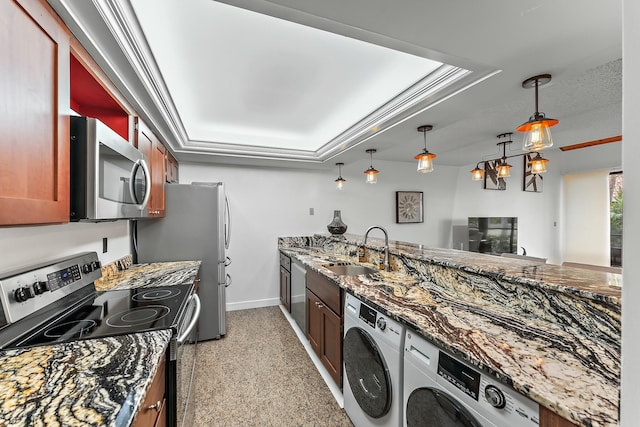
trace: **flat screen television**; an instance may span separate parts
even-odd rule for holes
[[[468,233],[469,251],[499,255],[503,253],[517,253],[518,244],[517,241],[517,217],[468,217]]]

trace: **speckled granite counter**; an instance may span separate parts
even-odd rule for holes
[[[106,290],[129,289],[141,287],[147,287],[168,286],[186,283],[192,283],[196,277],[202,261],[177,261],[175,262],[166,262],[143,264],[135,264],[126,270],[113,272],[99,280],[95,282],[96,289],[100,291]]]
[[[620,287],[622,280],[620,275],[544,264],[538,265],[525,261],[454,250],[423,248],[419,246],[400,242],[390,242],[392,272],[384,272],[369,276],[338,276],[322,266],[330,262],[357,262],[357,245],[363,241],[362,236],[332,237],[319,235],[310,237],[279,238],[279,248],[330,279],[351,293],[364,297],[379,308],[441,347],[450,351],[551,410],[579,425],[588,426],[618,426],[620,358]],[[367,253],[368,260],[377,259],[381,241],[371,238]]]
[[[154,375],[157,366],[167,347],[171,334],[169,330],[164,330],[92,340],[0,352],[0,426],[31,426],[35,425],[68,426],[129,426],[139,408]]]
[[[0,426],[58,425],[63,426],[129,426],[138,410],[154,375],[157,366],[171,338],[171,330],[162,330],[149,332],[88,340],[0,352]],[[201,261],[183,261],[134,265],[130,266],[127,262],[103,267],[106,276],[95,282],[96,290],[127,289],[145,287],[168,286],[193,282],[198,273]],[[128,268],[121,271],[117,268]]]

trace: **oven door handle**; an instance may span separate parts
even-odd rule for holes
[[[193,316],[189,325],[182,335],[177,338],[177,343],[180,344],[187,338],[195,326],[199,318],[200,313],[201,309],[201,304],[198,295],[194,293],[190,298],[190,300],[194,299],[196,306],[195,311]]]

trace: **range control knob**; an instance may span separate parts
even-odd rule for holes
[[[386,321],[385,319],[381,317],[380,319],[379,317],[376,323],[378,328],[382,331],[384,331],[386,328]]]
[[[504,395],[502,391],[493,385],[489,385],[485,387],[485,397],[488,402],[495,408],[500,409],[504,408],[506,404],[506,400]]]
[[[35,297],[35,295],[33,289],[29,286],[25,286],[27,287],[22,287],[17,289],[14,291],[14,295],[17,301],[22,302],[26,301],[31,298]]]
[[[33,292],[34,290],[35,295],[38,295],[43,293],[49,290],[48,283],[43,281],[37,281],[32,284]]]

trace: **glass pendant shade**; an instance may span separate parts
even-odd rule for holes
[[[534,116],[527,122],[523,124],[516,129],[519,132],[524,132],[523,145],[523,151],[538,151],[553,146],[553,142],[550,129],[553,126],[559,123],[559,121],[555,119],[548,119],[543,116]]]
[[[366,183],[370,184],[374,184],[377,183],[377,174],[380,172],[372,167],[371,167],[365,171],[366,177]]]
[[[529,162],[531,169],[531,173],[535,174],[539,174],[544,173],[548,170],[546,168],[546,164],[550,160],[542,158],[539,153],[536,157]]]
[[[341,167],[345,164],[341,162],[338,163],[336,163],[336,167],[337,165],[339,169],[339,176],[335,181],[337,190],[342,190],[345,182],[347,181],[341,177]]]
[[[418,160],[418,164],[417,171],[421,173],[428,173],[433,171],[433,164],[432,159],[438,156],[434,154],[430,153],[428,151],[419,154],[414,157],[414,159]]]
[[[431,131],[434,127],[431,125],[422,125],[417,128],[418,131],[423,133],[424,145],[424,150],[413,158],[418,161],[417,172],[422,173],[428,173],[433,171],[433,159],[437,157],[435,154],[431,153],[427,150],[426,136],[426,132]]]
[[[499,178],[505,178],[510,176],[510,170],[512,166],[506,163],[506,160],[505,160],[497,166],[497,174]]]
[[[553,146],[553,141],[551,135],[550,128],[560,123],[557,119],[546,118],[544,113],[539,112],[539,97],[538,90],[539,86],[547,84],[551,81],[551,74],[541,74],[525,80],[521,85],[525,88],[535,88],[535,112],[528,121],[519,126],[516,130],[525,133],[523,140],[523,151],[538,151]]]
[[[472,180],[475,181],[481,181],[484,177],[484,170],[479,168],[479,166],[475,166],[477,167],[470,171],[472,175]]]

